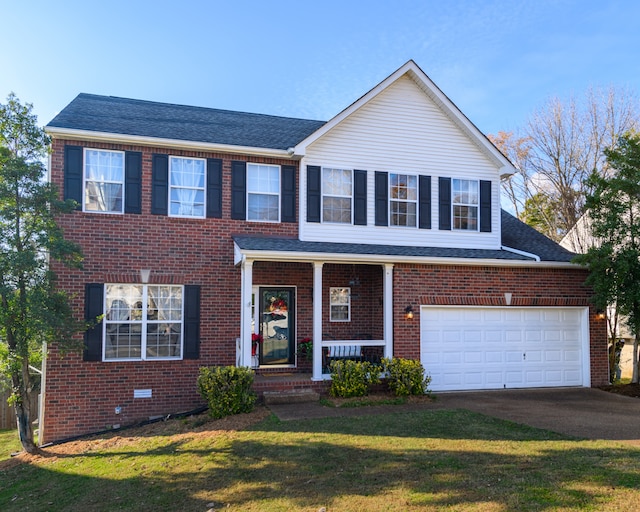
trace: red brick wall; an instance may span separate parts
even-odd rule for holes
[[[582,269],[525,268],[513,267],[475,267],[397,264],[394,268],[394,356],[416,359],[420,358],[420,305],[453,305],[506,306],[504,293],[512,293],[512,306],[588,306],[592,291],[583,285],[588,273]],[[589,321],[591,352],[591,386],[605,385],[608,380],[606,328],[605,320],[597,319],[594,308],[590,307]],[[411,303],[415,312],[414,320],[410,321],[404,320],[404,309]]]
[[[78,211],[58,219],[68,239],[81,242],[85,256],[84,269],[79,271],[56,266],[61,286],[75,295],[74,304],[80,316],[84,308],[84,287],[86,283],[139,282],[139,269],[152,269],[150,283],[201,284],[201,359],[180,361],[84,362],[80,353],[69,353],[61,357],[55,345],[50,347],[47,363],[43,443],[129,423],[152,416],[187,411],[204,404],[195,388],[199,366],[234,364],[240,327],[239,315],[241,271],[233,265],[233,234],[274,235],[282,237],[298,237],[298,224],[254,223],[230,219],[231,201],[231,160],[241,160],[290,165],[290,161],[201,152],[172,151],[162,148],[90,143],[89,147],[139,151],[143,152],[142,215],[86,214]],[[503,304],[505,291],[513,293],[513,305],[587,305],[590,293],[583,285],[585,271],[574,270],[415,265],[397,264],[394,269],[394,331],[396,355],[419,359],[419,304]],[[150,214],[151,153],[170,153],[176,155],[223,159],[223,219],[184,219]],[[370,335],[375,340],[383,337],[383,270],[381,265],[339,265],[326,263],[323,268],[323,331],[338,339],[350,339]],[[313,272],[311,264],[255,262],[253,285],[288,285],[297,287],[297,341],[312,336],[312,302]],[[592,352],[592,385],[598,385],[607,382],[607,367],[605,325],[592,314],[590,320]],[[352,321],[347,323],[329,322],[329,287],[352,287]],[[62,189],[64,141],[54,140],[52,166],[53,181]],[[152,389],[152,399],[133,399],[133,389]],[[411,321],[404,320],[404,309],[409,304],[413,305],[416,317]],[[115,407],[121,407],[121,414],[115,415]]]

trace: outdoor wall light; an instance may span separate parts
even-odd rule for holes
[[[414,314],[413,309],[411,305],[408,305],[405,309],[405,319],[410,320],[412,320],[414,316]]]
[[[604,320],[605,318],[605,311],[603,310],[597,310],[596,313],[596,318],[600,320]]]

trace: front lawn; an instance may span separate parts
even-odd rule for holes
[[[616,442],[578,440],[465,411],[426,410],[370,416],[282,422],[259,407],[253,414],[215,421],[200,418],[173,420],[94,439],[49,447],[43,456],[0,461],[0,511],[145,511],[172,510],[204,512],[208,509],[254,511],[316,511],[325,506],[328,511],[406,511],[417,510],[496,511],[531,510],[632,510],[640,498],[640,449]],[[8,450],[3,436],[0,451]]]

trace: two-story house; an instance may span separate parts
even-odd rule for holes
[[[78,210],[59,219],[67,237],[80,243],[86,256],[83,271],[57,268],[60,285],[74,294],[77,311],[88,319],[104,315],[101,322],[85,334],[85,352],[61,355],[56,345],[47,347],[40,438],[46,442],[129,423],[143,418],[189,410],[204,404],[195,387],[199,366],[238,365],[254,367],[258,375],[304,372],[309,386],[320,387],[329,377],[326,366],[335,357],[379,358],[393,356],[422,360],[434,391],[532,387],[601,385],[607,382],[607,349],[604,323],[589,304],[590,290],[583,286],[586,271],[570,263],[572,254],[500,209],[500,178],[515,171],[510,163],[412,60],[327,122],[314,121],[84,94],[80,94],[45,127],[53,140],[50,173],[64,197],[77,200]],[[311,362],[301,356],[297,344],[309,338],[313,343]],[[261,378],[260,389],[269,389],[269,378]]]

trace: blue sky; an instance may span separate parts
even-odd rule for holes
[[[590,86],[617,86],[640,92],[640,2],[633,0],[534,0],[486,1],[426,0],[218,1],[112,0],[105,2],[66,0],[0,0],[0,102],[4,102],[9,92],[14,91],[22,102],[30,102],[43,125],[80,92],[323,120],[331,118],[412,58],[484,133],[521,128],[530,114],[552,96],[582,95]]]

